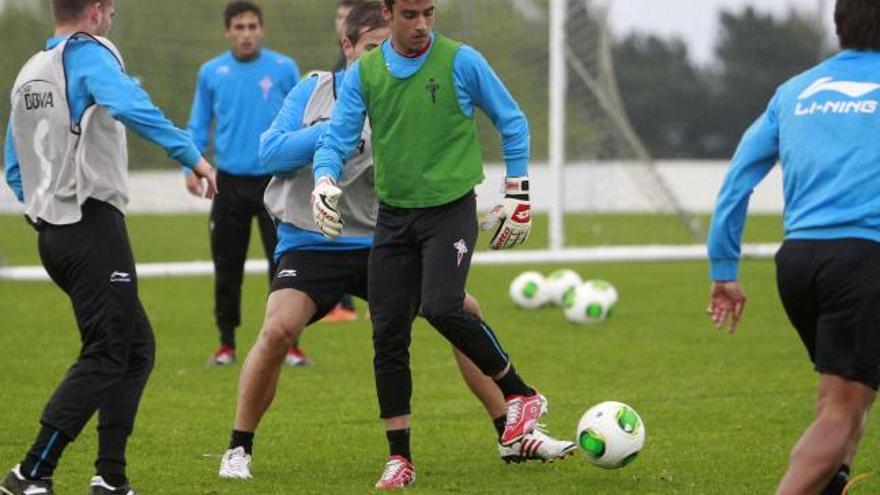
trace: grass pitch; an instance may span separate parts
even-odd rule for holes
[[[567,323],[558,309],[517,310],[507,298],[507,284],[526,267],[548,272],[557,265],[474,267],[469,286],[524,377],[550,398],[549,429],[556,436],[572,438],[578,418],[591,404],[616,399],[636,407],[647,425],[647,443],[642,455],[627,468],[608,472],[588,465],[581,455],[555,464],[505,465],[498,459],[491,422],[459,377],[446,342],[421,320],[414,325],[412,353],[414,379],[413,452],[419,479],[408,493],[663,494],[769,494],[784,470],[789,449],[811,419],[816,378],[794,331],[789,327],[778,301],[771,261],[745,262],[741,275],[750,300],[740,331],[732,336],[715,331],[704,314],[708,285],[705,263],[570,264],[586,278],[604,278],[617,285],[621,298],[613,319],[595,327],[577,327]],[[315,326],[306,331],[302,344],[318,364],[308,369],[285,369],[276,401],[257,433],[252,482],[221,481],[215,474],[231,427],[238,367],[215,369],[204,364],[216,343],[212,320],[212,282],[210,278],[140,280],[141,295],[157,335],[158,361],[143,401],[129,453],[129,475],[143,494],[325,494],[370,493],[387,455],[371,375],[370,329],[367,322]],[[0,363],[0,384],[4,406],[0,421],[0,469],[18,462],[37,430],[40,410],[78,352],[78,337],[68,299],[52,284],[0,282],[0,347],[6,351]],[[130,217],[131,238],[139,261],[209,260],[204,217]],[[687,242],[677,234],[652,231],[648,218],[597,218],[572,236],[592,243],[644,241]],[[93,423],[68,450],[56,475],[57,493],[85,493],[96,447]],[[18,218],[0,217],[0,253],[14,264],[37,264],[32,234]],[[261,323],[266,289],[265,277],[251,276],[245,281],[243,325],[239,332],[240,359],[254,340]],[[855,472],[880,470],[880,428],[871,419]],[[779,240],[776,218],[751,221],[750,240]],[[851,489],[850,495],[880,493],[880,481],[875,477]]]

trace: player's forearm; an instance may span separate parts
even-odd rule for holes
[[[10,163],[7,159],[6,166],[6,181],[18,200],[19,202],[24,202],[23,188],[21,179],[19,166],[16,160]]]
[[[713,281],[730,281],[738,279],[738,271],[741,252],[741,240],[745,222],[746,201],[732,207],[723,206],[718,208],[713,216],[709,236],[707,240],[707,249],[710,262],[710,276]]]
[[[112,115],[140,136],[163,148],[169,158],[176,161],[185,167],[190,169],[197,164],[202,155],[198,148],[186,132],[177,128],[155,107],[151,105],[129,108],[122,112]]]
[[[5,172],[6,181],[19,201],[23,203],[24,199],[19,165],[15,151],[12,130],[12,119],[10,119],[7,130],[4,146],[4,157],[6,173]]]
[[[527,122],[524,116],[520,119],[514,119],[510,121],[506,128],[502,129],[502,152],[506,165],[508,177],[520,177],[528,175],[528,165],[530,157],[530,135]]]
[[[328,177],[332,178],[334,182],[338,182],[342,169],[343,163],[338,153],[334,150],[325,146],[319,146],[314,156],[313,167],[313,177],[316,182],[323,177]]]
[[[288,174],[311,163],[314,156],[320,136],[326,127],[325,122],[314,126],[289,132],[284,132],[279,129],[271,128],[262,134],[260,144],[259,155],[262,166],[269,173],[274,175],[283,174]]]

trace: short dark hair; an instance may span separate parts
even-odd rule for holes
[[[227,29],[231,26],[232,19],[244,13],[251,12],[256,15],[261,26],[263,24],[262,9],[255,3],[248,0],[233,0],[228,3],[224,10],[224,24]]]
[[[841,49],[868,50],[880,50],[880,0],[837,0],[834,13],[834,19]]]
[[[362,3],[367,0],[340,0],[337,8],[346,7],[354,7]]]
[[[52,0],[52,10],[55,21],[60,24],[69,22],[78,19],[89,5],[96,3],[106,4],[114,0]]]
[[[382,13],[380,1],[363,1],[355,6],[345,19],[345,35],[353,45],[357,44],[361,37],[362,31],[367,32],[383,28],[389,26]]]

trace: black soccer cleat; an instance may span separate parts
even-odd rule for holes
[[[91,481],[90,487],[91,487],[90,495],[138,495],[138,493],[133,490],[129,483],[119,487],[114,487],[109,484],[100,476],[94,476]]]
[[[54,495],[52,488],[52,482],[50,479],[40,480],[30,480],[25,478],[20,472],[20,465],[16,465],[8,474],[0,486],[0,493],[7,495]]]

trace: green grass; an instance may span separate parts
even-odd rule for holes
[[[136,260],[143,262],[211,260],[207,215],[192,214],[188,215],[129,215],[127,223]],[[566,222],[567,246],[586,246],[632,244],[686,244],[695,242],[694,238],[682,225],[676,217],[659,215],[579,215],[567,215]],[[18,215],[0,215],[0,265],[30,265],[39,264],[36,246],[36,232]],[[745,242],[776,242],[782,239],[781,219],[776,215],[754,215],[749,218],[744,238]],[[537,249],[547,247],[547,216],[536,215],[532,232],[525,248]],[[258,242],[252,242],[249,256],[256,259],[262,256]],[[251,239],[255,240],[259,238],[254,224]],[[477,249],[486,250],[485,242],[481,242]]]
[[[506,294],[507,284],[524,266],[474,267],[469,286],[525,378],[543,390],[552,403],[547,425],[557,436],[572,437],[578,417],[590,406],[604,400],[626,401],[640,412],[647,426],[647,447],[632,466],[609,472],[588,465],[581,455],[553,465],[503,465],[496,456],[492,423],[458,376],[447,344],[421,320],[415,325],[412,349],[414,384],[413,446],[419,482],[406,493],[655,494],[769,494],[784,470],[788,451],[811,419],[816,379],[800,344],[778,304],[771,261],[745,262],[741,275],[751,299],[740,331],[732,336],[713,330],[703,312],[708,285],[703,262],[570,265],[585,277],[612,280],[621,294],[614,318],[596,327],[578,327],[567,323],[557,309],[515,310]],[[231,427],[238,367],[211,369],[204,362],[215,344],[210,278],[140,280],[140,292],[157,334],[158,361],[146,393],[129,451],[130,475],[143,493],[177,495],[370,493],[387,454],[372,384],[370,330],[367,322],[315,326],[304,333],[303,344],[318,364],[308,369],[285,369],[275,404],[257,432],[253,481],[244,483],[221,481],[215,473]],[[52,284],[0,282],[0,348],[7,350],[0,366],[4,405],[0,427],[0,467],[17,463],[35,433],[41,408],[77,353],[78,338],[68,300]],[[162,217],[162,237],[149,235],[161,219],[131,218],[130,225],[137,254],[150,260],[200,258],[199,219]],[[83,493],[92,469],[96,438],[92,423],[67,452],[56,475],[57,493]],[[264,277],[246,277],[240,349],[250,347],[261,324],[265,292]],[[880,431],[871,419],[856,470],[867,472],[880,465]],[[851,495],[880,493],[880,482],[875,479],[853,489]],[[27,254],[17,251],[8,258],[28,261]],[[554,265],[528,267],[548,272]],[[193,238],[176,239],[171,231]]]

